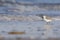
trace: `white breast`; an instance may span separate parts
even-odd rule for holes
[[[51,22],[52,20],[45,19],[46,22]]]
[[[44,20],[44,21],[49,22],[53,21],[51,20],[53,19],[48,18],[47,20],[47,16],[43,16]]]

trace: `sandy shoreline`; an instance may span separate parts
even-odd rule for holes
[[[21,38],[17,37],[19,38],[0,38],[0,40],[60,40],[60,38],[49,38],[45,39],[37,38],[33,39],[29,38]]]

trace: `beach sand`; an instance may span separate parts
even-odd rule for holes
[[[33,39],[27,38],[0,38],[0,40],[60,40],[60,38],[49,38],[45,39],[37,38]]]

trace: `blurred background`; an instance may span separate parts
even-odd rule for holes
[[[21,40],[19,39],[24,40],[41,40],[39,39],[44,40],[46,39],[47,40],[55,40],[55,38],[58,38],[56,40],[58,40],[60,37],[60,0],[0,0],[0,39],[5,40]],[[51,19],[52,18],[57,20],[53,20],[50,22],[46,22],[48,21],[44,20],[42,16],[44,16],[44,15],[48,17],[48,19]]]

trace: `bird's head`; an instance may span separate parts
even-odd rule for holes
[[[44,15],[43,18],[44,19],[47,17]]]

